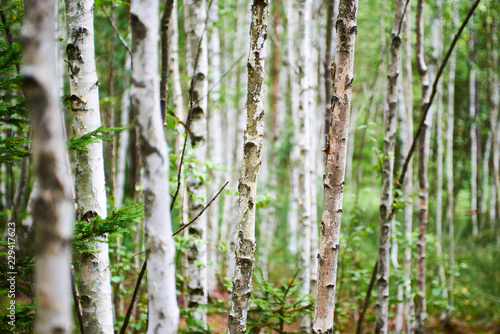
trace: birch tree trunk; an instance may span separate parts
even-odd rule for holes
[[[27,0],[24,2],[25,18],[23,29],[24,43],[24,91],[30,113],[33,133],[32,142],[33,155],[38,189],[33,200],[34,205],[33,212],[35,230],[37,306],[35,325],[35,333],[71,333],[72,326],[70,268],[71,255],[69,247],[72,235],[72,223],[74,215],[74,208],[72,198],[72,183],[66,150],[62,116],[59,106],[58,88],[56,82],[56,57],[55,32],[57,19],[55,1]]]
[[[498,134],[499,125],[499,121],[500,87],[497,72],[495,71],[498,66],[498,47],[499,49],[498,38],[497,17],[493,15],[491,26],[491,40],[489,39],[491,46],[490,48],[491,52],[488,73],[490,85],[492,91],[490,94],[491,99],[490,106],[490,119],[492,138],[492,151],[493,163],[492,184],[490,189],[489,204],[489,226],[491,232],[495,231],[496,226],[495,222],[496,216],[496,211],[500,214],[499,178],[500,150],[500,134]],[[498,195],[499,200],[498,211],[496,209],[496,199]]]
[[[134,62],[132,74],[132,107],[137,113],[136,119],[143,166],[144,211],[146,247],[148,254],[148,334],[159,333],[176,333],[179,319],[179,311],[176,298],[175,285],[174,246],[171,227],[168,181],[168,149],[166,144],[160,108],[159,78],[157,73],[158,65],[158,52],[157,54],[159,21],[158,15],[159,5],[157,0],[132,0],[130,11],[130,18],[132,34],[132,50]]]
[[[320,253],[318,257],[318,273],[317,294],[312,332],[318,334],[333,333],[333,319],[335,304],[335,293],[339,244],[340,226],[341,220],[347,143],[349,125],[353,75],[355,37],[356,31],[357,0],[340,0],[339,13],[336,26],[337,30],[337,38],[336,63],[332,63],[331,74],[334,85],[332,95],[331,117],[327,143],[324,151],[326,155],[325,170],[323,177],[324,196],[322,218],[320,234]]]
[[[287,59],[289,70],[290,107],[292,121],[295,129],[298,125],[298,116],[299,102],[298,98],[299,90],[299,83],[297,78],[298,70],[296,66],[295,53],[295,36],[296,12],[293,0],[289,0],[286,7],[287,13]],[[298,164],[299,150],[298,145],[293,145],[290,155],[290,173],[291,205],[288,228],[289,234],[289,250],[294,256],[297,252],[298,248],[298,236],[297,231],[299,218],[298,215],[298,204],[299,198],[297,164]]]
[[[199,163],[196,167],[198,173],[204,174],[204,166],[207,154],[207,103],[208,83],[208,68],[207,45],[208,33],[205,26],[207,13],[207,8],[204,0],[191,0],[185,2],[185,18],[188,43],[189,65],[189,73],[192,77],[190,89],[190,115],[191,121],[190,136],[194,156]],[[188,234],[194,238],[189,243],[187,254],[188,264],[188,306],[192,308],[194,318],[206,323],[206,310],[200,306],[207,303],[208,288],[207,273],[207,244],[199,241],[207,239],[207,216],[202,214],[188,229]],[[191,220],[203,209],[207,196],[206,186],[203,179],[195,176],[193,169],[185,182],[188,194],[188,215]]]
[[[424,329],[424,323],[426,316],[426,298],[425,294],[426,270],[425,258],[426,256],[426,237],[428,218],[428,188],[427,165],[429,153],[430,137],[430,125],[433,115],[429,112],[425,121],[423,132],[419,138],[418,146],[419,158],[418,172],[419,186],[419,218],[417,248],[417,264],[416,268],[417,282],[417,294],[415,298],[416,314],[416,331],[421,334]],[[429,85],[429,76],[427,67],[424,58],[424,0],[418,0],[416,18],[416,57],[417,69],[420,75],[422,95],[420,105],[420,114],[422,115],[429,101],[430,96]]]
[[[439,263],[439,275],[440,283],[444,286],[446,281],[444,268],[442,260],[442,211],[443,207],[442,203],[443,191],[443,132],[442,134],[443,126],[442,81],[438,82],[436,98],[436,147],[437,145],[435,160],[436,158],[436,240],[436,253]],[[442,13],[443,5],[441,0],[436,1],[437,11],[433,20],[432,27],[432,34],[431,38],[433,51],[431,56],[432,58],[432,77],[435,77],[438,66],[441,62],[442,44]],[[445,300],[447,292],[443,288],[443,296]]]
[[[336,31],[334,28],[335,24],[335,20],[338,15],[338,0],[328,0],[327,14],[326,37],[326,43],[324,64],[325,92],[326,97],[325,112],[325,131],[324,135],[329,134],[329,127],[331,115],[331,93],[332,87],[330,69],[331,51],[336,49]]]
[[[476,122],[476,86],[475,53],[475,39],[473,18],[470,26],[469,53],[470,62],[469,85],[469,116],[471,124],[470,129],[471,151],[471,209],[470,207],[472,226],[472,232],[473,236],[478,236],[477,203],[477,145]]]
[[[453,164],[454,116],[455,75],[456,67],[456,50],[454,50],[449,61],[449,65],[447,113],[446,138],[446,155],[445,159],[446,181],[446,188],[448,200],[446,214],[446,218],[449,228],[449,241],[450,245],[449,256],[449,272],[447,288],[448,296],[448,303],[449,307],[446,311],[444,322],[448,324],[451,319],[451,314],[454,300],[453,299],[453,289],[455,268],[454,267],[454,201]],[[454,31],[458,26],[458,11],[457,0],[453,0],[452,2],[453,8],[452,19]]]
[[[220,87],[215,87],[209,94],[209,99],[210,107],[208,111],[208,118],[207,155],[215,166],[210,172],[210,181],[208,194],[215,194],[221,186],[222,180],[222,172],[220,169],[224,163],[223,154],[223,143],[224,141],[222,131],[222,111],[220,105]],[[210,62],[211,74],[209,78],[210,86],[214,86],[221,77],[221,61],[219,31],[217,24],[219,7],[218,0],[212,0],[209,11],[210,32],[208,44],[208,55]],[[208,292],[211,296],[218,284],[215,270],[217,267],[217,249],[215,245],[219,239],[219,209],[218,205],[212,205],[207,208],[208,232],[207,238],[211,242],[208,246],[208,262],[212,263],[208,269]]]
[[[399,28],[404,15],[404,5],[402,0],[396,0],[394,6],[394,15],[390,49],[388,81],[387,104],[388,108],[384,111],[384,123],[385,131],[383,152],[382,173],[382,188],[381,192],[379,244],[377,266],[377,292],[376,315],[376,324],[375,333],[387,333],[388,306],[389,290],[389,264],[391,227],[393,224],[391,216],[393,196],[393,181],[394,165],[396,130],[397,125],[398,91],[398,80],[401,60],[400,51],[401,40]]]
[[[485,148],[483,156],[482,174],[483,178],[482,181],[481,196],[481,200],[480,211],[484,216],[483,222],[486,222],[487,213],[489,212],[487,207],[489,188],[489,179],[490,181],[489,174],[490,176],[489,169],[489,164],[491,153],[493,138],[493,134],[494,133],[490,132],[486,141]],[[495,120],[491,120],[492,123]]]
[[[403,188],[403,197],[405,201],[404,212],[404,236],[405,240],[404,261],[404,270],[405,274],[404,289],[404,316],[406,333],[413,333],[413,316],[414,308],[411,293],[412,255],[412,231],[413,209],[413,200],[411,196],[413,192],[413,167],[411,162],[408,166],[407,174]],[[412,70],[412,54],[411,31],[411,7],[409,4],[406,9],[406,20],[404,24],[404,32],[405,36],[404,47],[405,51],[404,66],[404,84],[407,120],[407,140],[408,146],[413,140],[413,93]],[[406,147],[405,154],[409,151],[409,146]]]
[[[398,129],[397,134],[400,148],[397,151],[395,165],[402,166],[407,153],[409,144],[408,142],[408,138],[406,106],[404,99],[404,87],[403,80],[399,79],[398,82],[399,87],[398,92]],[[397,300],[395,322],[395,333],[398,334],[402,332],[404,317],[404,278],[399,274],[395,277],[398,282],[396,296]],[[396,219],[393,219],[391,229],[393,233],[391,237],[391,262],[396,271],[400,271],[400,266],[398,261],[399,249],[399,242],[400,242],[397,231]],[[404,196],[404,189],[403,191],[403,198]]]
[[[243,98],[242,87],[246,80],[243,74],[243,67],[239,63],[231,79],[231,86],[235,88],[233,98],[233,105],[228,109],[227,118],[227,124],[233,124],[236,118],[236,126],[229,126],[229,138],[233,138],[230,148],[228,150],[228,166],[230,160],[231,174],[230,185],[235,193],[238,191],[236,185],[238,182],[240,174],[239,166],[241,166],[243,159],[243,152],[241,148],[243,145],[243,135],[246,125],[246,119],[244,111],[241,106],[243,105],[242,98]],[[235,268],[235,262],[233,259],[233,255],[236,248],[238,224],[231,218],[238,215],[238,203],[237,196],[233,194],[228,199],[227,213],[224,218],[230,220],[223,223],[228,226],[225,240],[230,252],[227,258],[227,276],[233,277]],[[248,2],[236,2],[235,17],[236,15],[236,33],[230,32],[226,39],[230,39],[234,35],[233,57],[235,62],[242,56],[243,58],[242,50],[246,49],[248,36],[245,32],[249,15],[248,7]]]
[[[299,8],[299,55],[297,63],[299,72],[298,76],[300,89],[299,97],[298,122],[295,130],[295,134],[299,151],[299,165],[297,166],[298,180],[298,210],[299,228],[301,232],[298,236],[299,254],[299,266],[300,270],[299,277],[302,292],[307,295],[310,291],[311,241],[311,190],[311,173],[310,173],[312,161],[311,156],[312,126],[309,114],[313,112],[311,108],[312,102],[311,79],[312,72],[311,41],[311,12],[312,0],[301,0]],[[302,312],[299,316],[299,328],[301,332],[310,333],[310,317],[306,314]]]
[[[241,333],[246,333],[246,322],[251,292],[251,285],[255,256],[255,209],[257,186],[257,179],[261,161],[260,157],[262,149],[264,125],[263,121],[264,113],[264,101],[263,90],[265,71],[265,57],[266,53],[265,44],[267,37],[267,28],[269,12],[269,2],[265,0],[254,0],[252,7],[252,20],[250,28],[250,48],[247,65],[248,71],[248,84],[246,108],[247,112],[247,124],[244,138],[243,151],[244,157],[239,185],[239,211],[236,253],[236,263],[233,281],[233,289],[231,307],[228,317],[228,333],[232,334]]]
[[[93,16],[94,0],[66,0],[66,16],[68,31],[68,41],[66,49],[70,82],[71,108],[74,115],[73,130],[76,135],[81,136],[101,126],[101,119],[99,103],[98,81],[95,62]],[[108,243],[104,242],[92,244],[96,253],[85,255],[81,258],[80,272],[80,290],[84,332],[91,333],[109,333],[113,331],[112,297],[110,278],[110,265],[108,251]],[[88,152],[80,151],[76,153],[76,200],[79,219],[88,213],[93,211],[102,218],[106,217],[107,212],[103,152],[102,143],[95,143],[87,146]]]

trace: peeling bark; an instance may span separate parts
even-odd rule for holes
[[[248,84],[246,108],[247,112],[247,124],[244,138],[243,151],[244,157],[239,185],[239,203],[238,236],[236,250],[236,263],[233,281],[233,289],[231,307],[228,318],[228,333],[234,334],[239,333],[246,333],[246,322],[251,292],[251,285],[255,256],[255,209],[258,173],[261,163],[261,154],[263,143],[264,121],[264,101],[263,90],[265,70],[265,57],[266,53],[265,44],[267,37],[267,28],[269,12],[269,0],[254,0],[252,7],[252,20],[250,28],[250,50],[247,64],[248,74]]]
[[[145,243],[148,254],[148,264],[147,268],[148,280],[148,334],[159,333],[163,334],[176,333],[179,319],[179,310],[177,304],[175,286],[174,245],[172,237],[168,183],[168,150],[161,118],[157,52],[159,23],[158,12],[159,7],[158,0],[132,0],[130,14],[132,37],[132,52],[134,60],[132,74],[131,100],[133,109],[137,112],[136,120],[143,166],[143,175],[142,179],[144,196]]]
[[[333,319],[335,304],[335,296],[337,269],[337,264],[342,206],[347,143],[349,125],[353,75],[355,36],[356,32],[356,17],[358,4],[357,0],[340,0],[339,15],[336,23],[337,37],[336,63],[332,63],[331,74],[334,85],[332,95],[331,117],[327,143],[323,151],[326,155],[325,170],[323,177],[324,197],[320,236],[320,253],[318,257],[318,273],[317,294],[312,332],[318,334],[333,333]]]
[[[24,43],[24,91],[29,109],[33,133],[32,144],[35,169],[35,176],[38,181],[38,188],[33,198],[33,215],[35,231],[37,306],[35,325],[35,333],[72,333],[70,262],[70,247],[74,209],[72,198],[72,183],[65,144],[62,114],[59,108],[58,88],[56,83],[56,57],[55,32],[57,19],[55,2],[43,0],[25,0],[25,19],[23,29]]]
[[[98,80],[96,70],[94,46],[94,30],[93,26],[94,0],[66,0],[66,16],[68,31],[68,40],[66,49],[71,97],[71,109],[74,115],[73,128],[74,133],[79,136],[94,130],[101,126],[101,117],[99,103]],[[98,252],[81,257],[80,274],[80,289],[84,332],[91,333],[109,333],[113,331],[112,296],[110,278],[110,265],[108,251],[108,244],[104,242],[98,242],[91,245]],[[103,151],[103,144],[99,142],[87,146],[88,152],[76,152],[76,201],[79,219],[91,210],[101,217],[106,217],[107,213]]]

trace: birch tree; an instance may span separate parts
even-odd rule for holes
[[[323,176],[324,197],[320,236],[320,252],[318,256],[318,271],[317,294],[312,332],[316,334],[333,333],[333,319],[335,304],[335,295],[339,241],[343,194],[347,143],[349,124],[353,76],[354,54],[356,28],[356,20],[358,4],[358,0],[341,0],[339,6],[339,13],[336,26],[337,32],[336,62],[332,63],[331,76],[334,83],[332,94],[332,100],[330,126],[326,146],[324,150],[326,156],[325,163],[325,172]]]
[[[220,107],[220,98],[219,87],[215,87],[209,94],[209,99],[210,107],[208,111],[208,137],[207,154],[214,166],[210,173],[210,182],[208,194],[214,194],[220,187],[222,179],[222,175],[220,169],[224,162],[223,155],[223,134],[221,130],[222,126],[222,111]],[[217,25],[219,5],[217,0],[212,0],[209,11],[210,34],[208,44],[208,54],[210,63],[211,73],[209,79],[211,87],[215,86],[221,77],[221,55],[220,48],[219,29]],[[216,244],[219,239],[219,209],[217,205],[208,206],[207,212],[208,228],[208,239],[211,243],[208,247],[208,261],[212,263],[208,273],[208,291],[210,295],[217,288],[217,279],[216,274],[213,268],[217,268],[217,261]]]
[[[432,119],[432,114],[429,110],[425,121],[423,131],[419,138],[418,146],[419,160],[418,170],[419,192],[419,218],[417,248],[417,264],[416,268],[417,276],[417,294],[415,299],[416,313],[416,331],[423,332],[426,313],[426,297],[425,293],[426,273],[426,266],[425,262],[426,254],[426,237],[428,218],[428,174],[427,165],[429,153],[430,137],[430,123]],[[420,77],[422,94],[421,96],[420,107],[421,116],[423,116],[430,97],[428,68],[425,63],[424,56],[424,0],[418,0],[416,16],[416,57],[417,69]]]
[[[269,2],[265,0],[254,0],[252,7],[252,19],[250,27],[250,48],[247,65],[248,71],[248,82],[246,107],[247,111],[247,123],[244,137],[243,152],[244,157],[239,185],[239,211],[237,241],[235,253],[236,257],[236,263],[233,281],[233,290],[231,302],[231,307],[228,317],[228,333],[232,334],[241,333],[246,333],[246,322],[251,292],[251,285],[255,256],[255,209],[258,173],[261,163],[260,158],[263,144],[264,116],[264,104],[263,87],[264,83],[267,30],[269,11]]]
[[[290,113],[295,129],[298,124],[298,116],[299,102],[298,98],[299,90],[299,83],[297,78],[298,70],[296,65],[295,48],[295,38],[296,10],[294,7],[294,0],[289,0],[286,8],[287,16],[287,60],[289,69],[289,73],[290,107]],[[291,199],[291,207],[289,215],[289,220],[288,229],[290,242],[289,243],[289,251],[295,255],[298,248],[298,235],[297,231],[298,225],[298,203],[299,199],[298,180],[298,172],[297,168],[299,153],[298,146],[294,145],[290,154],[290,177]]]
[[[488,39],[490,46],[490,61],[488,67],[489,86],[491,87],[490,98],[490,124],[492,136],[492,154],[493,160],[492,183],[490,188],[489,203],[489,223],[490,231],[495,231],[496,225],[495,227],[496,211],[500,215],[499,173],[500,155],[500,135],[498,131],[500,123],[499,117],[500,89],[498,75],[495,70],[498,65],[498,48],[500,47],[498,41],[498,35],[497,18],[495,14],[493,14],[490,33],[492,39]],[[498,208],[496,208],[496,200],[498,196],[499,202]]]
[[[436,254],[438,259],[442,259],[442,213],[443,207],[442,203],[443,191],[443,132],[443,124],[442,81],[438,82],[436,97],[435,96],[436,104],[435,108],[436,114],[436,152],[435,156],[436,164],[436,218],[435,222],[436,226]],[[442,13],[443,5],[441,0],[436,1],[437,10],[433,19],[431,34],[431,41],[432,47],[430,73],[432,77],[436,77],[436,72],[438,67],[441,62],[442,44]],[[440,282],[444,287],[445,281],[445,271],[441,261],[439,260],[439,276]],[[443,296],[446,300],[446,291],[443,289]]]
[[[199,163],[197,167],[203,174],[207,151],[207,103],[208,83],[208,69],[206,24],[207,8],[204,0],[190,0],[185,2],[185,20],[188,44],[189,64],[189,73],[192,77],[189,94],[189,100],[190,135],[193,154]],[[188,268],[188,277],[187,281],[188,291],[188,305],[194,309],[193,317],[196,319],[206,322],[206,310],[199,307],[207,302],[207,244],[199,241],[207,239],[207,216],[202,214],[188,229],[188,234],[194,238],[189,243],[187,252]],[[191,220],[203,209],[207,195],[206,186],[203,178],[195,175],[195,171],[191,169],[186,181],[186,186],[188,194],[188,215]]]
[[[299,56],[297,61],[299,73],[298,77],[300,90],[299,97],[298,121],[295,131],[299,153],[299,165],[297,166],[298,186],[298,213],[299,227],[301,232],[298,236],[299,253],[298,251],[300,272],[299,279],[303,293],[308,294],[310,290],[311,242],[311,226],[312,222],[311,217],[311,200],[312,184],[310,171],[312,162],[311,156],[312,126],[310,117],[312,102],[311,104],[312,93],[310,85],[312,72],[311,41],[311,10],[312,0],[301,0],[299,10]],[[299,327],[302,332],[310,332],[310,317],[306,314],[302,312],[299,316]]]
[[[472,232],[473,236],[478,236],[477,203],[477,149],[476,118],[476,88],[475,49],[475,38],[473,16],[470,27],[469,50],[470,67],[469,78],[469,118],[471,123],[470,127],[471,163],[471,198],[470,207],[472,226]]]
[[[94,0],[66,0],[66,17],[68,32],[67,53],[71,100],[71,109],[74,115],[73,130],[76,135],[80,136],[95,130],[101,126],[101,117],[99,103],[98,81],[95,62],[93,17],[94,7]],[[113,331],[112,296],[110,280],[110,265],[108,251],[108,244],[103,240],[92,245],[96,253],[82,256],[80,268],[80,288],[83,324],[84,331],[90,333],[109,333]],[[94,143],[87,146],[88,151],[77,151],[76,156],[76,198],[77,210],[79,214],[78,219],[82,219],[90,214],[106,217],[107,213],[103,151],[102,143]]]
[[[379,225],[380,223],[378,256],[377,265],[377,293],[376,316],[376,324],[375,333],[387,333],[388,306],[389,288],[389,269],[390,239],[392,222],[393,218],[391,205],[393,200],[393,181],[394,165],[396,130],[397,125],[398,91],[398,80],[400,68],[400,47],[401,43],[400,28],[404,14],[404,5],[402,0],[396,0],[394,6],[394,16],[391,37],[389,64],[387,102],[387,108],[384,113],[384,123],[385,131],[383,152],[382,173],[382,184]]]
[[[179,319],[179,310],[177,304],[175,287],[174,244],[171,236],[172,232],[170,217],[168,163],[168,149],[166,144],[160,108],[159,78],[157,73],[158,65],[158,56],[157,52],[159,21],[158,15],[159,5],[158,0],[132,0],[130,10],[130,16],[132,35],[132,50],[134,62],[132,73],[132,107],[136,112],[136,119],[143,166],[143,175],[142,179],[144,196],[145,243],[148,255],[148,326],[147,333],[176,333]]]
[[[404,210],[404,237],[405,241],[404,258],[404,270],[405,274],[404,289],[404,304],[403,308],[406,330],[407,333],[412,333],[413,329],[413,299],[411,295],[412,254],[412,231],[413,209],[413,201],[411,197],[413,190],[413,168],[410,162],[407,171],[407,176],[403,185],[403,195],[405,203]],[[411,6],[408,4],[406,11],[406,20],[404,24],[404,32],[405,36],[404,45],[405,54],[404,63],[404,84],[407,121],[406,133],[407,139],[407,147],[405,155],[409,149],[409,146],[413,139],[413,94],[412,71],[412,62],[411,23]]]
[[[57,19],[55,2],[43,0],[26,0],[24,4],[25,16],[23,31],[24,41],[24,92],[30,112],[33,135],[32,140],[33,155],[38,189],[33,199],[33,212],[35,232],[36,268],[36,292],[37,308],[35,324],[35,333],[71,333],[72,329],[70,267],[70,242],[72,234],[72,222],[74,215],[74,208],[72,198],[72,183],[65,144],[62,114],[59,108],[58,88],[56,82],[56,56],[55,33]]]
[[[446,154],[445,158],[446,180],[446,189],[448,200],[446,212],[446,220],[448,224],[449,232],[449,242],[450,246],[449,253],[449,263],[450,273],[448,277],[447,287],[448,293],[448,301],[449,307],[446,311],[444,322],[449,323],[454,302],[453,297],[454,273],[454,259],[455,255],[454,246],[454,199],[453,160],[454,121],[455,80],[456,64],[456,50],[454,50],[449,61],[448,88],[446,132]],[[453,7],[452,20],[454,31],[458,26],[458,9],[457,0],[452,0]]]

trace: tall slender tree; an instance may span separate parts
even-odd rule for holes
[[[442,82],[438,81],[437,90],[435,99],[436,131],[436,150],[435,154],[436,168],[436,216],[435,220],[436,228],[436,254],[438,259],[442,259],[442,216],[443,206],[442,202],[443,196],[443,154],[444,150],[443,143],[443,121]],[[431,40],[432,48],[430,69],[430,76],[434,78],[438,67],[441,62],[442,44],[442,23],[443,19],[442,15],[443,5],[442,1],[438,0],[435,4],[436,8],[432,21]],[[444,287],[445,283],[445,271],[442,262],[439,260],[439,276],[440,282]],[[443,298],[446,298],[446,290],[443,289]]]
[[[326,156],[325,163],[325,172],[323,176],[324,197],[320,236],[320,252],[318,256],[318,271],[317,294],[312,333],[333,333],[333,318],[335,306],[335,297],[340,228],[342,208],[347,141],[349,125],[353,75],[355,36],[357,29],[356,23],[358,4],[358,0],[341,0],[339,6],[339,13],[336,25],[337,37],[336,62],[331,65],[331,75],[333,83],[331,114],[329,131],[326,146],[323,150]]]
[[[298,236],[298,241],[299,247],[298,251],[300,272],[299,277],[303,293],[308,294],[310,290],[311,242],[311,203],[312,183],[310,170],[313,162],[311,158],[312,132],[312,127],[310,115],[312,111],[312,101],[311,78],[312,74],[311,39],[311,12],[312,0],[301,0],[299,8],[299,43],[298,47],[299,53],[297,62],[299,74],[298,77],[300,90],[299,97],[298,122],[295,129],[299,153],[298,157],[300,162],[297,167],[298,189],[298,213],[299,227],[301,232]],[[301,332],[310,333],[310,317],[305,313],[299,314],[299,325]]]
[[[413,329],[413,299],[411,295],[412,251],[412,231],[413,209],[413,201],[411,197],[413,190],[413,165],[410,163],[407,170],[407,176],[403,185],[403,196],[405,201],[404,212],[404,237],[405,241],[404,254],[404,265],[405,279],[404,284],[405,288],[404,295],[404,310],[405,328],[407,333],[412,333]],[[413,139],[413,93],[412,70],[412,54],[411,31],[411,7],[409,3],[406,10],[406,20],[404,24],[404,34],[405,38],[404,43],[405,56],[404,61],[404,84],[407,119],[407,147],[405,155],[409,149],[409,146]]]
[[[73,130],[76,135],[81,136],[100,127],[101,123],[101,116],[99,104],[98,79],[96,70],[94,46],[94,0],[66,0],[66,18],[68,30],[68,41],[66,49],[70,87],[71,109],[74,115]],[[110,278],[110,265],[108,251],[108,244],[104,241],[92,244],[96,252],[82,257],[80,268],[80,289],[82,309],[83,328],[85,332],[94,333],[108,333],[113,331],[112,296]],[[76,155],[76,202],[79,219],[96,216],[106,217],[107,213],[103,151],[103,146],[101,142],[88,145],[86,151],[78,151]]]
[[[267,28],[269,12],[269,0],[254,0],[252,7],[252,19],[250,27],[250,48],[247,65],[248,75],[247,101],[246,105],[247,113],[247,122],[244,139],[243,150],[244,157],[239,185],[239,211],[237,241],[235,253],[236,257],[236,263],[233,281],[233,291],[231,301],[231,307],[228,317],[228,334],[246,333],[246,323],[250,297],[252,276],[255,258],[255,209],[258,173],[261,163],[261,153],[263,144],[264,94],[263,94],[265,70]]]
[[[55,80],[56,74],[56,56],[55,33],[57,17],[56,10],[57,6],[54,1],[28,0],[24,2],[25,20],[23,34],[25,41],[24,48],[24,92],[30,112],[33,134],[32,141],[36,177],[38,181],[38,188],[33,198],[33,212],[35,232],[36,274],[36,284],[37,308],[35,326],[35,333],[71,333],[72,327],[70,284],[70,242],[72,234],[72,222],[74,215],[74,207],[72,201],[72,183],[65,144],[62,113],[59,107],[58,88]],[[12,242],[10,237],[7,242]]]
[[[209,78],[210,86],[215,88],[209,94],[208,125],[208,136],[207,155],[214,166],[210,171],[210,183],[208,186],[208,194],[212,194],[216,192],[222,182],[222,172],[220,169],[224,162],[223,151],[223,135],[221,130],[222,126],[222,111],[220,103],[220,86],[216,87],[217,83],[221,78],[221,60],[220,43],[218,23],[218,13],[219,7],[218,0],[212,0],[209,11],[209,29],[208,54],[211,72]],[[211,263],[208,274],[208,293],[211,295],[217,286],[217,279],[214,268],[217,268],[217,261],[216,244],[219,239],[219,210],[218,206],[214,205],[208,207],[207,211],[208,229],[207,237],[210,242],[208,249],[208,262]]]
[[[498,41],[498,23],[496,14],[492,12],[491,26],[490,31],[491,39],[488,39],[490,46],[490,59],[488,67],[489,86],[491,90],[490,95],[490,124],[492,136],[492,154],[493,160],[492,183],[490,188],[489,203],[489,223],[490,231],[495,231],[496,225],[496,212],[500,218],[500,214],[499,172],[500,156],[500,135],[498,131],[500,124],[499,116],[500,94],[499,80],[497,72],[495,71],[498,66],[498,48],[500,47]],[[498,197],[498,209],[496,202]]]
[[[449,60],[448,89],[446,133],[446,154],[445,159],[446,181],[446,189],[448,201],[446,212],[446,219],[449,231],[449,242],[450,246],[449,253],[449,272],[447,284],[448,296],[448,303],[450,307],[447,309],[444,322],[449,323],[451,316],[452,309],[454,301],[453,297],[454,273],[454,260],[455,256],[454,245],[454,204],[453,153],[454,129],[454,117],[455,83],[456,61],[456,50],[454,50]],[[452,18],[453,27],[455,30],[458,26],[458,7],[457,0],[452,0],[453,7]]]
[[[401,58],[400,53],[401,40],[400,33],[404,12],[404,4],[402,0],[396,0],[394,6],[394,16],[391,37],[388,80],[387,103],[388,108],[384,112],[384,124],[385,130],[382,168],[382,186],[379,223],[380,225],[377,267],[377,293],[376,316],[376,333],[387,333],[388,306],[389,290],[389,271],[390,239],[392,222],[393,218],[391,205],[393,200],[393,179],[397,119],[398,97],[398,82]]]
[[[158,0],[132,0],[130,10],[130,16],[132,35],[132,46],[133,60],[131,97],[132,107],[136,113],[136,119],[143,166],[144,170],[142,179],[144,196],[145,244],[147,249],[148,273],[148,334],[158,333],[176,333],[179,319],[179,310],[177,304],[175,288],[174,243],[173,244],[169,202],[168,151],[161,117],[157,54],[159,22],[158,14],[159,6]]]
[[[426,315],[426,296],[425,292],[426,274],[426,240],[428,217],[428,161],[430,141],[430,131],[431,127],[432,113],[429,111],[425,120],[423,131],[419,138],[418,146],[419,158],[418,172],[419,188],[419,218],[417,248],[417,264],[416,268],[417,276],[417,294],[415,299],[416,313],[416,331],[421,334],[424,329],[424,323]],[[424,54],[424,0],[418,0],[416,16],[416,57],[417,69],[420,77],[422,94],[420,104],[420,112],[422,118],[429,102],[430,97],[428,68],[425,63]]]
[[[199,162],[197,168],[204,172],[204,166],[207,155],[207,104],[208,82],[208,65],[207,48],[208,34],[206,30],[207,16],[207,8],[205,0],[191,0],[185,2],[185,20],[188,43],[189,65],[189,73],[192,77],[189,94],[190,137],[194,156]],[[189,244],[187,253],[188,265],[188,277],[187,281],[188,291],[188,305],[194,309],[193,315],[197,320],[206,321],[206,309],[199,307],[207,302],[208,289],[207,272],[207,244],[199,241],[207,238],[207,216],[202,214],[188,229],[188,234],[194,238]],[[191,173],[187,178],[186,183],[188,195],[188,215],[191,220],[202,210],[207,196],[206,185],[204,179],[196,176],[192,168]]]
[[[471,177],[470,181],[471,187],[471,196],[470,209],[472,225],[472,232],[473,236],[477,236],[478,234],[477,200],[477,181],[478,177],[477,170],[478,151],[476,123],[476,65],[475,37],[473,17],[472,16],[469,30],[470,28],[469,49],[470,68],[469,77],[469,109],[470,131],[470,137],[471,153],[470,157],[471,165]]]

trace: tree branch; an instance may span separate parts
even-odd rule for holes
[[[119,333],[121,334],[125,334],[130,318],[132,312],[133,306],[137,297],[141,282],[146,270],[147,266],[147,257],[143,264],[135,285],[135,286],[131,301],[128,308],[122,327]],[[226,181],[226,183],[222,187],[205,207],[199,212],[197,216],[188,223],[172,234],[174,236],[179,233],[186,228],[196,221],[204,212],[215,200],[220,194],[230,181]]]
[[[401,174],[395,186],[396,189],[400,189],[404,183],[408,167],[412,157],[416,149],[416,145],[419,137],[422,133],[424,128],[426,117],[431,106],[434,98],[437,92],[437,87],[439,80],[442,75],[450,57],[459,39],[469,20],[472,16],[479,3],[482,0],[475,0],[460,28],[454,37],[446,54],[439,68],[432,86],[432,92],[428,103],[425,107],[425,110],[414,138],[410,149],[403,165]],[[392,218],[395,214],[397,210],[394,206],[394,204],[397,198],[397,193],[393,202],[393,207],[390,218]]]
[[[130,56],[132,57],[132,51],[130,47],[123,37],[121,35],[114,21],[109,14],[104,5],[101,6],[101,7],[109,22],[112,27],[112,28],[121,42],[126,49]]]

